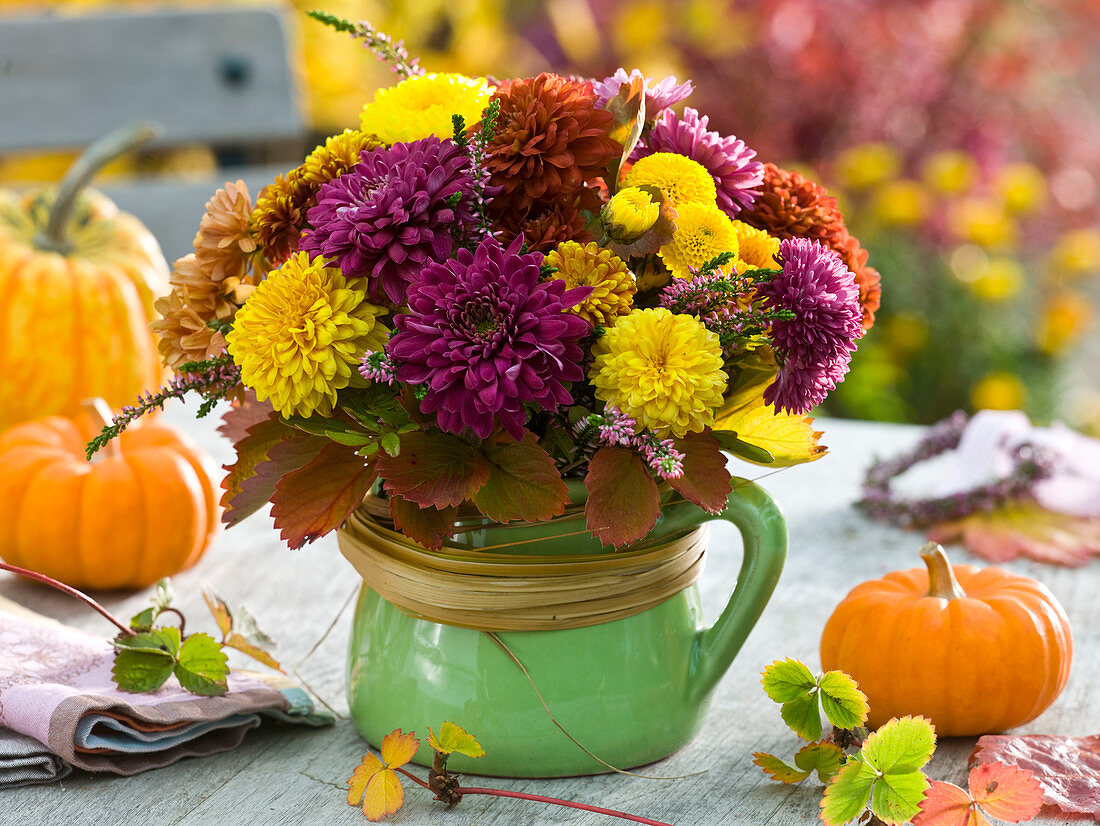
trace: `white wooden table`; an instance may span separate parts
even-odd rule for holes
[[[852,586],[892,570],[917,566],[921,536],[869,522],[852,508],[862,474],[872,457],[903,450],[919,436],[919,428],[832,420],[823,422],[830,453],[819,462],[774,473],[762,482],[785,508],[791,532],[787,569],[758,626],[717,691],[703,732],[692,744],[649,770],[659,775],[696,775],[675,781],[652,781],[611,775],[557,780],[490,780],[485,785],[568,798],[678,824],[809,824],[817,821],[821,787],[810,781],[792,788],[770,781],[751,762],[752,751],[766,750],[790,760],[797,742],[759,686],[759,672],[772,660],[792,655],[818,669],[818,640],[826,617]],[[344,649],[351,617],[349,606],[331,634],[299,670],[311,688],[346,717],[331,728],[317,730],[266,724],[232,752],[180,763],[131,778],[75,773],[59,785],[19,789],[0,794],[0,824],[78,826],[82,824],[365,824],[361,813],[345,804],[345,783],[367,748],[347,715],[343,691]],[[191,627],[213,628],[201,604],[200,585],[209,584],[233,601],[245,602],[279,644],[283,665],[296,666],[324,633],[357,583],[331,536],[295,553],[281,545],[266,516],[259,514],[221,537],[198,566],[172,580]],[[1070,571],[1026,562],[1006,566],[1046,582],[1068,611],[1077,643],[1068,687],[1050,710],[1018,732],[1082,735],[1100,733],[1100,563]],[[451,812],[406,780],[406,805],[390,822],[397,824],[597,824],[617,822],[599,815],[514,800],[470,796]],[[76,626],[110,635],[111,626],[69,598],[0,573],[0,594]],[[739,543],[731,527],[715,525],[701,591],[712,617],[727,597],[739,563]],[[973,737],[942,740],[927,773],[963,785]],[[194,423],[182,409],[168,415],[186,427],[222,462],[231,452],[214,434],[215,419]],[[148,593],[102,596],[109,609],[127,618],[146,603]],[[754,479],[767,471],[741,464],[735,471]],[[956,548],[955,561],[975,561]]]

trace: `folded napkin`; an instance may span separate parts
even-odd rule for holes
[[[141,695],[120,691],[111,678],[114,650],[107,640],[56,623],[0,598],[0,726],[25,737],[17,739],[8,734],[0,742],[0,787],[18,783],[30,772],[49,781],[66,769],[49,760],[43,749],[78,768],[129,775],[175,762],[183,757],[216,753],[239,746],[247,731],[266,718],[315,726],[331,724],[331,716],[317,712],[307,694],[284,677],[236,670],[228,678],[229,691],[224,697],[202,697],[183,691],[173,677],[157,691]]]
[[[56,782],[66,776],[72,771],[72,767],[33,738],[0,727],[0,790],[24,786]]]

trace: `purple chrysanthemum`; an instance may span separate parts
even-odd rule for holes
[[[312,229],[302,239],[300,249],[334,259],[345,277],[368,277],[371,300],[380,301],[383,293],[395,305],[404,304],[407,287],[427,262],[446,260],[454,246],[453,233],[471,227],[475,221],[470,195],[473,185],[470,161],[464,149],[451,141],[433,137],[362,152],[362,162],[320,188],[316,205],[308,211],[307,220]],[[455,206],[449,199],[456,193],[463,195]]]
[[[801,414],[822,401],[846,373],[856,341],[863,335],[858,287],[854,277],[837,254],[818,242],[802,238],[792,238],[781,241],[779,257],[783,269],[772,280],[758,284],[757,291],[765,309],[785,309],[794,313],[794,318],[773,320],[770,333],[779,366],[777,378],[765,391],[764,400],[779,409]]]
[[[498,422],[514,439],[522,439],[526,415],[523,403],[534,403],[547,410],[573,401],[563,382],[582,380],[582,350],[576,341],[590,331],[589,324],[575,315],[563,312],[588,297],[589,286],[567,290],[564,280],[539,281],[541,253],[520,254],[522,235],[506,249],[492,237],[481,242],[474,253],[460,248],[455,259],[426,265],[407,294],[408,311],[394,317],[396,332],[387,346],[399,381],[427,386],[427,393],[421,401],[422,412],[434,413],[442,430],[457,433],[468,427],[480,438],[488,437]]]
[[[669,109],[663,112],[652,129],[634,153],[634,159],[658,152],[671,152],[685,156],[703,165],[714,178],[717,190],[717,204],[729,217],[735,217],[741,210],[751,207],[760,192],[759,187],[764,179],[764,165],[755,159],[756,152],[734,136],[723,137],[718,133],[707,129],[709,118],[686,106],[681,118]]]
[[[628,83],[636,77],[643,77],[645,92],[645,111],[647,120],[652,120],[663,110],[683,100],[691,94],[694,88],[691,80],[679,85],[675,76],[669,76],[659,81],[655,81],[643,75],[638,69],[633,69],[628,76],[625,68],[618,68],[614,74],[601,80],[593,82],[593,90],[597,95],[597,107],[603,108],[609,100],[619,93],[623,83]]]

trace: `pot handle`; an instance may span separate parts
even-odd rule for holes
[[[762,613],[775,588],[784,564],[788,543],[787,525],[778,504],[761,487],[747,480],[736,478],[725,509],[719,514],[704,517],[703,521],[724,520],[734,525],[741,534],[744,546],[742,563],[734,590],[727,604],[713,626],[697,633],[688,690],[699,700],[707,696],[726,672]]]

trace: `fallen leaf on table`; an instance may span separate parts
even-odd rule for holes
[[[767,753],[757,752],[753,754],[753,762],[774,779],[785,784],[798,783],[805,779],[816,769],[820,782],[827,782],[837,771],[844,761],[844,754],[840,747],[830,742],[822,741],[804,746],[796,753],[793,767],[776,757]]]
[[[359,806],[361,800],[364,815],[371,821],[377,821],[397,812],[403,804],[403,790],[400,779],[394,770],[408,763],[415,755],[419,747],[419,741],[411,732],[406,734],[397,729],[384,737],[380,748],[381,758],[369,753],[365,756],[348,781],[348,805]]]
[[[1040,785],[1044,804],[1067,814],[1089,815],[1100,820],[1100,735],[1076,738],[1050,735],[987,735],[980,738],[970,758],[971,764],[1002,763],[1029,770]]]
[[[1029,820],[1038,814],[1043,804],[1042,793],[1038,782],[1030,771],[1001,763],[985,763],[977,766],[971,771],[968,782],[969,793],[954,784],[933,781],[921,805],[920,813],[913,818],[913,826],[988,826],[989,822],[985,815],[1013,823]]]

